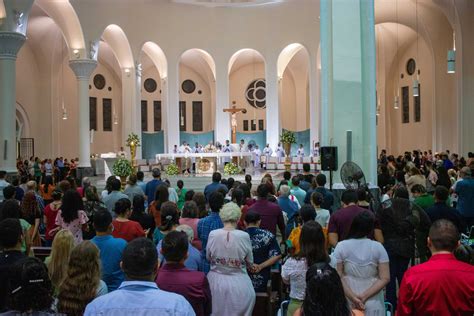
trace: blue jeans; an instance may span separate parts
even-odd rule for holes
[[[409,263],[411,258],[407,258],[396,255],[389,255],[390,281],[386,288],[387,301],[391,303],[395,312],[397,304],[397,280],[399,285],[400,285],[404,274],[408,268]]]

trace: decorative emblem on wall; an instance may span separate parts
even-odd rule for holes
[[[262,109],[266,108],[266,86],[265,79],[256,79],[249,84],[246,90],[245,94],[247,102],[252,106],[258,109]]]
[[[100,74],[96,74],[93,79],[94,86],[99,90],[101,90],[105,87],[106,83],[105,77],[104,76]]]
[[[190,94],[194,92],[196,88],[194,81],[187,79],[188,80],[184,80],[182,84],[182,89],[185,93]]]
[[[407,62],[406,66],[406,70],[407,72],[410,76],[414,74],[416,69],[416,63],[414,59],[412,58],[410,58]]]
[[[157,83],[154,79],[150,78],[149,78],[144,81],[144,88],[148,93],[152,93],[156,91],[157,87]]]

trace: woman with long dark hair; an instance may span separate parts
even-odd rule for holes
[[[447,169],[443,166],[441,166],[437,168],[438,178],[436,184],[436,186],[443,186],[450,190],[452,185],[451,186],[451,182]]]
[[[348,235],[346,240],[339,242],[335,248],[334,255],[337,260],[337,270],[343,282],[344,291],[351,304],[351,308],[365,311],[365,315],[369,316],[385,316],[385,311],[383,289],[390,280],[389,263],[389,259],[387,253],[382,244],[367,237],[373,233],[375,225],[375,216],[369,211],[365,211],[360,213],[354,218]]]
[[[305,297],[306,283],[306,279],[305,278],[308,268],[317,263],[327,263],[335,268],[336,262],[332,257],[328,255],[327,250],[326,243],[323,230],[320,224],[314,221],[308,221],[302,227],[299,241],[300,245],[300,251],[295,255],[289,258],[284,264],[282,268],[282,276],[283,282],[290,285],[290,302],[287,315],[293,315],[296,310],[301,307],[302,304]]]
[[[83,315],[86,305],[97,297],[102,295],[107,294],[107,287],[104,281],[100,280],[100,267],[99,250],[91,241],[84,241],[78,245],[72,250],[68,264],[66,267],[67,271],[66,278],[59,288],[58,303],[58,312],[63,313],[70,316]]]
[[[112,235],[116,238],[121,238],[129,242],[137,238],[142,237],[146,235],[144,230],[138,222],[133,221],[129,220],[131,213],[131,201],[127,198],[123,198],[118,200],[115,204],[114,211],[117,217],[113,221],[113,225],[114,229]]]
[[[95,237],[96,233],[93,224],[94,216],[99,212],[107,209],[106,205],[100,200],[97,190],[96,186],[89,185],[84,192],[84,199],[85,197],[84,206],[84,210],[88,218],[88,229],[83,232],[83,239],[89,240]]]
[[[148,210],[149,214],[153,216],[154,218],[156,227],[159,227],[161,224],[161,205],[169,201],[169,193],[168,186],[165,184],[161,184],[156,188],[154,200],[152,202],[149,206]]]
[[[167,233],[176,229],[179,224],[179,212],[177,206],[174,202],[168,202],[161,204],[161,225],[156,228],[154,232],[153,239],[155,244],[158,244],[160,240],[162,240]]]
[[[155,223],[154,218],[150,215],[145,213],[145,197],[141,195],[136,195],[133,200],[132,207],[132,212],[129,218],[132,221],[138,222],[142,227],[143,229],[148,231],[147,236],[151,238],[153,234],[155,227]]]
[[[347,300],[345,297],[343,286],[340,278],[336,270],[326,263],[312,265],[308,270],[306,276],[306,294],[301,308],[294,314],[297,316],[347,316],[354,315],[349,308]]]
[[[70,230],[73,235],[75,240],[75,244],[78,244],[83,241],[83,237],[82,230],[87,230],[87,226],[88,218],[84,210],[84,207],[82,199],[79,193],[74,189],[70,189],[63,194],[61,209],[58,212],[56,219],[56,224],[62,229],[66,229]]]
[[[185,202],[182,210],[182,214],[179,220],[179,225],[186,225],[190,226],[193,230],[194,236],[192,243],[193,246],[199,250],[203,249],[202,248],[202,244],[198,237],[197,227],[199,220],[198,216],[199,212],[197,205],[194,201]]]
[[[197,205],[199,212],[199,218],[203,218],[207,216],[209,213],[206,207],[206,200],[205,195],[201,192],[196,192],[193,197],[192,199]]]
[[[52,194],[55,189],[55,187],[53,183],[53,177],[49,175],[46,175],[44,179],[44,183],[40,185],[40,194],[44,201],[44,205],[47,205],[53,201],[53,199]]]
[[[28,232],[30,243],[31,241],[31,246],[41,246],[41,240],[39,234],[39,227],[41,219],[41,212],[40,207],[36,198],[34,191],[30,191],[25,193],[23,200],[21,204],[21,217],[28,222],[31,226]]]

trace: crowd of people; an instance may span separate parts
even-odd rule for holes
[[[445,154],[431,157],[417,152],[396,158],[383,152],[380,157],[378,184],[382,192],[379,203],[371,203],[366,187],[342,192],[340,209],[335,209],[335,194],[326,188],[326,177],[323,173],[313,174],[306,165],[302,174],[286,172],[278,183],[270,174],[265,174],[258,185],[254,185],[250,174],[241,182],[214,172],[211,183],[200,192],[187,189],[182,179],[174,187],[154,168],[151,181],[144,181],[143,171],[131,175],[125,187],[114,175],[107,179],[105,189],[101,192],[85,177],[79,184],[70,172],[40,176],[30,174],[24,186],[6,183],[5,172],[0,171],[3,200],[0,206],[0,293],[0,311],[10,316],[18,313],[84,315],[255,315],[257,300],[278,278],[287,290],[279,300],[287,300],[282,309],[283,315],[385,315],[388,301],[398,315],[471,315],[474,311],[474,270],[470,245],[460,245],[460,233],[468,233],[474,213],[474,181],[471,177],[474,158],[447,162]],[[44,262],[35,257],[36,246],[52,247]],[[442,168],[456,171],[445,185],[438,180],[444,177]]]

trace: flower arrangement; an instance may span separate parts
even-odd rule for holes
[[[118,159],[114,163],[112,168],[114,175],[121,177],[127,177],[132,174],[133,170],[132,164],[129,160],[122,158]]]
[[[173,163],[172,163],[167,166],[165,171],[167,175],[172,176],[180,174],[180,171],[177,165]]]
[[[130,133],[126,141],[126,146],[131,148],[132,144],[137,147],[141,146],[140,145],[140,140],[137,134],[133,133]]]
[[[292,144],[296,143],[296,138],[294,133],[293,132],[284,130],[281,135],[280,138],[280,142],[284,144]]]
[[[237,174],[241,172],[240,167],[234,163],[229,163],[224,166],[224,173],[227,175],[233,175]]]

